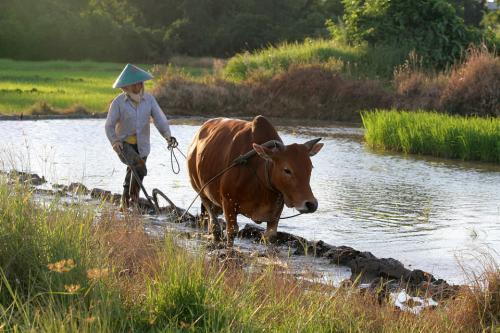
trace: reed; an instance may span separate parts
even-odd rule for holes
[[[466,292],[432,310],[425,311],[419,316],[398,311],[390,304],[353,286],[339,288],[294,278],[280,265],[241,265],[233,260],[210,259],[203,253],[191,253],[175,244],[179,239],[170,234],[163,240],[154,240],[147,236],[137,215],[120,216],[104,208],[97,217],[93,208],[77,202],[66,206],[56,199],[48,204],[34,204],[32,189],[20,183],[9,183],[0,176],[0,331],[81,332],[172,332],[407,332],[475,332],[483,330],[494,331],[498,324],[498,265],[491,268],[488,288],[466,288]]]
[[[453,116],[431,112],[418,111],[410,112],[391,110],[377,110],[369,112],[362,112],[362,119],[365,130],[365,139],[368,145],[378,149],[398,151],[407,154],[418,154],[457,159],[500,163],[500,118],[482,118]]]

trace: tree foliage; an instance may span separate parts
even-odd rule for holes
[[[301,40],[307,37],[325,37],[328,33],[324,24],[327,18],[342,16],[342,6],[340,0],[244,0],[240,1],[224,0],[143,0],[139,1],[125,0],[1,0],[0,5],[0,56],[21,59],[91,59],[113,61],[165,61],[168,56],[175,53],[194,55],[229,56],[241,51],[254,49],[276,42]]]
[[[228,57],[237,52],[248,51],[284,42],[302,41],[306,38],[327,37],[330,32],[348,42],[393,45],[414,48],[429,61],[442,65],[450,62],[459,55],[463,47],[481,37],[477,28],[483,16],[484,0],[302,0],[82,0],[0,0],[0,57],[37,60],[52,59],[64,59],[73,60],[88,59],[112,61],[165,62],[171,54]],[[334,25],[343,17],[345,22],[345,28]]]
[[[479,29],[466,25],[463,19],[456,12],[452,4],[444,0],[422,0],[418,1],[400,0],[343,0],[345,8],[344,22],[347,35],[350,41],[356,43],[367,42],[372,45],[383,44],[404,47],[409,50],[414,49],[423,59],[425,63],[436,65],[440,67],[450,64],[461,55],[462,51],[471,43],[479,43],[483,37]],[[466,3],[469,1],[460,1]]]

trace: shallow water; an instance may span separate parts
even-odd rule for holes
[[[444,161],[436,159],[408,157],[395,154],[380,154],[365,148],[359,140],[351,139],[361,132],[357,128],[334,127],[327,128],[317,127],[282,127],[280,133],[285,143],[303,142],[312,138],[315,132],[325,136],[323,150],[312,158],[314,167],[310,184],[319,202],[319,208],[316,213],[281,221],[279,229],[311,239],[322,240],[333,245],[344,245],[371,252],[379,257],[394,257],[410,268],[423,269],[452,282],[463,282],[464,276],[461,266],[478,268],[477,260],[468,260],[486,250],[499,261],[500,239],[500,167],[492,165]],[[1,143],[0,148],[0,169],[18,168],[42,174],[52,182],[67,184],[76,181],[81,182],[90,188],[95,187],[120,192],[125,169],[112,150],[104,133],[104,120],[97,119],[79,120],[9,121],[0,122]],[[145,180],[145,186],[150,191],[155,187],[162,189],[179,207],[188,207],[195,195],[188,181],[183,157],[177,154],[182,167],[179,176],[171,172],[170,157],[163,139],[152,128],[152,151],[148,159],[148,175]],[[172,132],[177,138],[184,153],[198,127],[194,125],[172,125]],[[285,209],[283,216],[295,214],[295,210]],[[197,201],[191,211],[196,214],[200,206]],[[240,224],[249,223],[246,219],[240,218]]]

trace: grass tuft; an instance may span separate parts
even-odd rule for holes
[[[406,56],[406,51],[390,47],[351,46],[332,40],[307,40],[301,43],[285,43],[278,46],[273,46],[251,53],[238,54],[229,60],[224,71],[224,78],[235,81],[243,81],[256,76],[261,77],[270,77],[286,71],[290,68],[307,65],[318,65],[325,66],[336,71],[357,79],[390,79],[394,67],[403,62]]]

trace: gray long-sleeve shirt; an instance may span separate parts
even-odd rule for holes
[[[136,106],[124,92],[113,100],[109,109],[105,125],[106,134],[111,144],[113,144],[118,141],[122,142],[128,137],[132,135],[137,135],[137,142],[139,153],[141,157],[147,157],[150,152],[150,117],[152,117],[155,125],[159,132],[166,138],[169,139],[171,134],[168,121],[165,115],[152,95],[144,93],[139,104]]]

